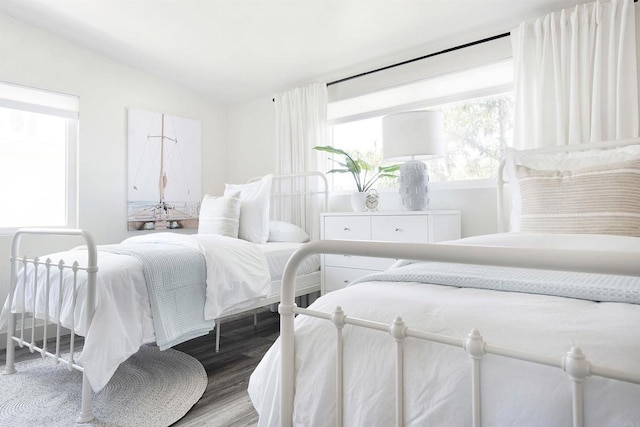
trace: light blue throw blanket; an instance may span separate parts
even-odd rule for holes
[[[473,288],[549,295],[604,302],[616,302],[640,304],[640,277],[575,272],[544,270],[435,262],[418,262],[366,276],[353,281],[349,286],[359,283],[371,281],[414,282]]]
[[[214,328],[214,321],[204,321],[204,309],[206,293],[206,265],[204,255],[197,249],[175,244],[153,243],[134,243],[112,247],[100,248],[109,252],[133,256],[139,259],[142,264],[150,302],[157,345],[162,351],[180,343],[206,334]]]

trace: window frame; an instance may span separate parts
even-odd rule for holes
[[[328,121],[328,143],[333,146],[333,126],[363,120],[395,113],[419,109],[423,109],[437,107],[443,105],[481,98],[507,94],[514,92],[513,84],[505,84],[456,94],[451,96],[440,97],[427,100],[423,102],[408,104],[382,110],[377,110]],[[490,188],[496,186],[495,178],[484,178],[460,180],[440,181],[430,183],[430,187],[434,190],[451,190],[481,188]],[[348,190],[333,190],[334,185],[333,181],[333,177],[328,177],[329,183],[329,187],[334,194],[348,194],[352,192]],[[386,192],[396,187],[378,189],[379,192]],[[321,163],[325,168],[326,166],[322,161]]]
[[[63,225],[52,225],[45,222],[38,225],[4,226],[0,224],[0,235],[10,235],[20,228],[27,227],[68,228],[78,228],[78,174],[79,136],[79,97],[72,95],[0,81],[0,107],[13,110],[59,117],[66,120],[65,137],[65,187],[64,191],[65,197],[65,219]],[[33,97],[38,94],[43,95],[43,99],[39,100]],[[23,97],[19,96],[22,91]]]

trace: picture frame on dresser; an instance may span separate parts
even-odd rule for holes
[[[351,240],[408,243],[433,243],[461,238],[461,212],[454,210],[428,210],[426,211],[376,212],[326,212],[321,214],[321,240]],[[391,266],[397,260],[361,256],[326,254],[321,256],[321,290],[322,294],[343,288],[355,279],[371,273],[382,271]]]

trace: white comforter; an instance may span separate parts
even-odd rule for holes
[[[61,312],[62,324],[68,328],[74,327],[75,332],[85,337],[84,347],[80,359],[94,391],[98,391],[104,387],[120,364],[137,351],[141,345],[155,341],[151,309],[142,266],[136,257],[100,251],[98,257],[99,271],[97,275],[95,314],[90,327],[85,322],[83,301],[86,297],[86,281],[80,282],[76,312],[71,314],[71,298],[66,294]],[[253,244],[243,240],[214,235],[186,235],[170,233],[158,233],[126,239],[122,244],[144,242],[172,243],[197,248],[205,255],[207,272],[204,319],[211,320],[219,318],[225,311],[240,308],[268,295],[270,287],[270,278],[264,254]],[[81,249],[48,255],[55,262],[62,258],[67,265],[86,259],[86,252]],[[43,293],[38,293],[36,309],[40,318],[44,317],[45,304]],[[12,305],[14,312],[22,306],[22,294],[18,291]],[[27,287],[26,307],[32,307],[31,288]],[[50,316],[55,316],[58,310],[52,303],[49,310]],[[86,275],[78,274],[85,279]]]
[[[558,297],[414,283],[365,282],[325,295],[309,308],[331,313],[339,304],[347,315],[390,323],[400,315],[409,327],[463,338],[475,327],[489,343],[562,358],[572,345],[579,345],[592,363],[640,374],[640,304],[602,303]],[[483,426],[571,426],[571,386],[564,373],[559,369],[486,355],[482,367],[482,406]],[[463,350],[442,345],[424,343],[409,339],[405,348],[405,389],[406,425],[470,426],[470,361]],[[387,334],[345,326],[344,426],[385,426],[394,424],[394,340]],[[296,320],[296,369],[294,426],[326,425],[335,418],[335,327],[329,322],[300,315]],[[586,384],[585,407],[589,426],[637,425],[640,415],[640,386],[591,377]],[[461,244],[571,248],[632,251],[640,253],[640,239],[615,236],[538,236],[509,234],[462,240]],[[279,342],[275,343],[252,374],[249,386],[249,394],[260,416],[259,426],[279,425]]]

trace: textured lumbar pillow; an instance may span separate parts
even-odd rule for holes
[[[216,234],[236,238],[238,237],[239,229],[239,221],[241,205],[240,192],[236,191],[227,195],[217,197],[205,195],[202,201],[200,211],[198,234]]]
[[[521,194],[521,230],[527,232],[597,234],[623,235],[640,237],[640,158],[634,160],[587,167],[573,171],[567,170],[537,170],[516,164],[516,172]]]
[[[226,184],[224,195],[234,194],[239,191],[241,203],[240,213],[239,238],[256,243],[266,243],[269,236],[269,219],[271,188],[273,175],[269,174],[257,181],[245,184]]]

